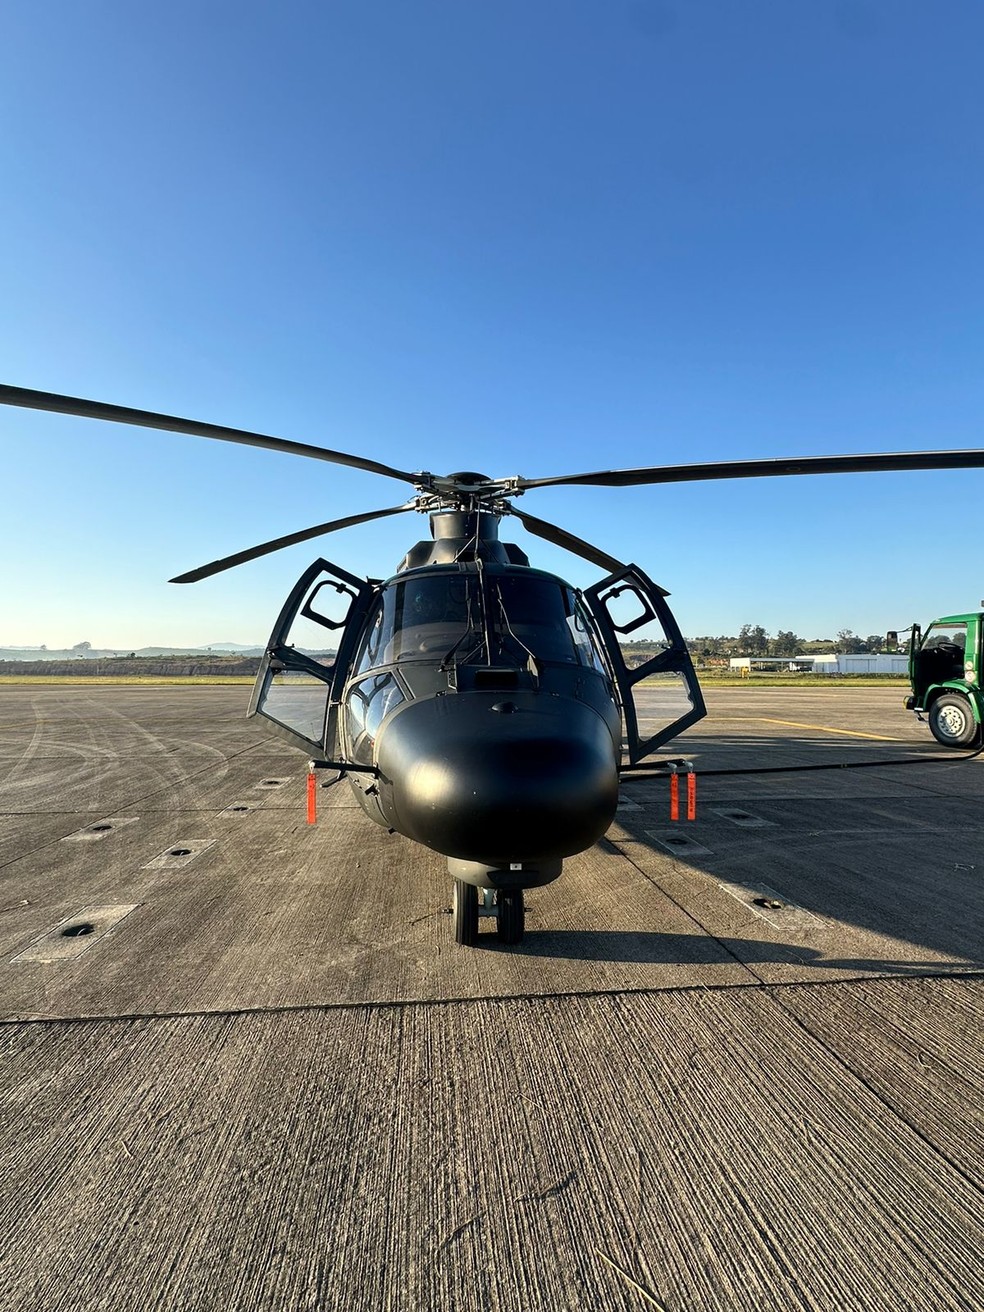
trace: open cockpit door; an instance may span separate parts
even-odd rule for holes
[[[694,667],[683,637],[665,599],[667,593],[646,576],[636,565],[630,565],[583,592],[583,596],[603,639],[622,706],[625,733],[624,750],[632,765],[706,715],[706,710]],[[647,625],[657,629],[652,641],[661,648],[654,657],[635,668],[628,667],[619,644]],[[636,704],[635,689],[647,679],[644,717]],[[655,731],[642,736],[639,722],[645,718],[647,731],[655,725]]]
[[[301,746],[316,759],[338,760],[338,711],[341,694],[374,592],[373,586],[320,558],[298,580],[277,620],[255,682],[248,715],[260,714],[269,720],[297,746]]]

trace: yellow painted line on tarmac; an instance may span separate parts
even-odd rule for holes
[[[711,718],[716,721],[767,723],[840,735],[849,736],[878,741],[893,742],[900,742],[900,739],[888,736],[836,728],[820,725],[800,723],[765,717],[747,717],[719,716],[715,715]]]

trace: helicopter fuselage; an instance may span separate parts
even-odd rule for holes
[[[616,692],[590,617],[571,586],[555,576],[525,566],[475,561],[407,570],[382,585],[374,601],[342,695],[341,742],[352,788],[371,818],[456,861],[457,876],[485,887],[529,887],[555,877],[563,858],[590,847],[610,826],[617,804],[622,722]]]

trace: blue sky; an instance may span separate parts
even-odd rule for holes
[[[537,0],[299,3],[10,0],[0,18],[0,315],[2,381],[239,426],[370,455],[402,467],[534,476],[661,463],[984,445],[984,78],[984,8],[977,2]],[[0,410],[4,482],[0,644],[127,646],[263,641],[293,580],[320,553],[358,574],[388,575],[427,522],[412,514],[308,543],[187,588],[166,584],[174,573],[297,528],[404,500],[400,484],[280,454],[62,417]],[[984,471],[770,480],[630,489],[542,489],[520,504],[645,569],[667,588],[685,634],[734,633],[745,622],[817,637],[848,627],[865,634],[977,605],[984,593],[975,510],[984,497]],[[598,570],[505,524],[502,535],[524,545],[536,563],[586,585]]]

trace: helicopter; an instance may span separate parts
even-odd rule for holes
[[[481,917],[492,919],[499,942],[515,946],[525,935],[525,891],[556,881],[566,859],[596,844],[615,818],[620,778],[707,714],[686,642],[666,600],[668,593],[639,568],[516,506],[515,499],[540,487],[577,485],[614,487],[745,478],[984,467],[984,449],[741,460],[603,471],[538,478],[493,478],[470,470],[445,475],[401,470],[370,458],[243,430],[48,392],[0,385],[0,403],[249,445],[356,468],[410,485],[414,496],[398,505],[331,520],[227,556],[173,578],[178,585],[196,582],[285,547],[356,525],[412,511],[428,515],[431,537],[412,546],[389,579],[362,579],[320,557],[299,578],[277,619],[258,672],[247,714],[262,716],[320,767],[347,779],[361,808],[374,822],[445,857],[451,878],[454,939],[464,947],[477,944]],[[567,550],[606,571],[600,582],[582,589],[531,565],[524,550],[499,538],[500,521],[511,515],[533,535]],[[618,642],[647,624],[662,631],[657,655],[630,670]],[[634,692],[643,679],[657,690],[656,732],[642,735]]]

